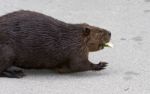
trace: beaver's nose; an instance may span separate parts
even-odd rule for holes
[[[108,35],[111,36],[111,32],[108,31]]]

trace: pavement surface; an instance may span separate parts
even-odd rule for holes
[[[108,29],[112,32],[112,41],[114,44],[114,49],[107,48],[101,51],[90,53],[89,60],[97,64],[100,61],[105,61],[109,62],[109,66],[104,70],[100,72],[87,72],[61,75],[51,72],[47,70],[37,70],[25,71],[27,76],[20,79],[0,78],[0,94],[150,94],[150,32],[150,0],[0,0],[0,16],[10,12],[23,9],[26,10],[30,10],[40,12],[46,14],[63,21],[71,23],[80,23],[84,22],[93,25]]]

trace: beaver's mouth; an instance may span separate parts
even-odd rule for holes
[[[100,51],[102,49],[104,49],[105,45],[106,44],[100,44],[99,47]]]

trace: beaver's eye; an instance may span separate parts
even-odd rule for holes
[[[103,29],[98,31],[101,33],[103,32]]]
[[[99,30],[99,34],[100,33],[103,31]]]

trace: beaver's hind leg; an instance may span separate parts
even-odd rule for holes
[[[20,77],[22,75],[20,71],[16,70],[13,69],[12,71],[11,67],[13,64],[15,55],[12,48],[7,44],[0,44],[0,77],[3,77],[16,78]]]
[[[24,72],[22,72],[24,71],[18,68],[11,67],[9,68],[8,68],[2,72],[0,76],[2,77],[15,78],[23,78],[21,77],[25,76]]]

